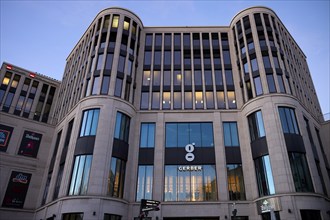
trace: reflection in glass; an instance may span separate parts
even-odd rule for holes
[[[69,195],[85,195],[87,192],[88,182],[91,165],[93,155],[80,155],[75,157],[74,167],[73,169],[69,191]]]
[[[285,107],[279,107],[279,114],[280,116],[283,133],[298,134],[300,134],[295,114],[294,109]]]
[[[141,123],[140,140],[140,147],[143,148],[153,148],[155,144],[155,123]]]
[[[305,154],[301,153],[299,153],[289,152],[289,157],[291,169],[295,186],[296,192],[314,192],[314,190],[309,170],[308,165]]]
[[[228,100],[228,105],[230,109],[235,109],[237,108],[236,103],[235,91],[229,91],[227,92]]]
[[[173,106],[174,109],[181,109],[181,92],[174,92],[173,95],[174,95],[173,100],[174,101]]]
[[[224,144],[226,147],[239,146],[239,140],[238,135],[237,122],[223,122],[224,142]]]
[[[265,132],[262,115],[261,111],[257,111],[249,115],[248,118],[249,129],[250,133],[251,141],[253,141],[257,139],[265,136]]]
[[[243,175],[242,164],[227,164],[227,177],[228,183],[229,199],[232,200],[244,200],[246,199],[245,194],[244,179]]]
[[[269,155],[264,156],[260,157],[254,161],[255,165],[257,181],[258,186],[259,196],[265,196],[275,194],[275,189],[272,172],[269,156]]]
[[[162,109],[170,109],[171,105],[171,93],[169,92],[163,92],[163,102],[162,102],[163,104]]]
[[[218,91],[216,92],[217,96],[217,101],[218,109],[224,109],[226,108],[225,104],[225,100],[224,93],[223,91]]]
[[[149,92],[142,92],[141,94],[141,98],[140,109],[148,109],[149,103],[148,105],[149,101]]]
[[[217,182],[215,172],[215,165],[200,165],[202,170],[198,171],[179,171],[179,166],[175,165],[166,165],[165,168],[164,198],[165,201],[217,201]]]
[[[152,104],[151,108],[154,109],[159,109],[160,97],[160,93],[158,92],[152,92]]]
[[[108,189],[107,194],[110,196],[119,198],[123,198],[124,184],[125,178],[126,162],[123,160],[113,157],[112,156],[111,160],[109,176],[108,181]]]
[[[276,91],[275,85],[274,78],[272,74],[268,74],[270,75],[266,75],[267,79],[268,86],[269,92],[270,93],[275,93]]]
[[[137,188],[136,197],[136,201],[141,201],[141,199],[152,199],[153,179],[153,167],[152,165],[148,165],[144,166],[143,165],[139,165],[138,170]]]

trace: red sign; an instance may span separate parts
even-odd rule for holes
[[[34,73],[30,73],[29,75],[31,78],[35,78],[35,74]]]
[[[12,66],[8,65],[5,67],[9,70],[12,70]]]

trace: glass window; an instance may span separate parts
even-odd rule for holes
[[[9,83],[11,79],[12,73],[8,72],[6,72],[4,79],[3,77],[2,85],[9,85]]]
[[[195,92],[195,108],[198,109],[202,109],[204,108],[203,93],[204,92],[199,91],[201,92],[197,91],[199,92]]]
[[[30,113],[31,107],[32,107],[33,99],[32,98],[28,98],[25,104],[24,112],[26,113]]]
[[[192,84],[192,74],[190,70],[186,71],[188,70],[184,71],[184,85],[187,86],[191,86]]]
[[[117,112],[116,118],[116,122],[115,129],[114,138],[121,140],[127,143],[128,143],[129,136],[130,122],[130,117],[120,112]]]
[[[128,32],[130,24],[130,19],[126,17],[124,19],[124,28],[123,26],[124,30],[127,30]]]
[[[96,135],[97,128],[99,115],[100,109],[93,109],[89,110],[85,110],[83,113],[82,122],[81,121],[80,137],[87,136],[91,136]]]
[[[212,71],[210,70],[205,70],[204,73],[204,77],[205,85],[213,85],[212,75]]]
[[[239,146],[239,139],[238,135],[237,122],[223,122],[224,143],[225,147],[230,147]]]
[[[133,60],[132,62],[129,58],[128,60],[127,67],[128,65],[127,70],[127,75],[130,76],[132,75],[133,64]]]
[[[87,192],[89,176],[92,160],[93,155],[80,155],[75,157],[74,167],[73,169],[69,191],[69,195],[85,195]]]
[[[113,17],[112,24],[112,28],[118,28],[119,20],[119,15],[114,15]]]
[[[165,51],[164,54],[164,65],[166,66],[170,66],[171,64],[171,51]]]
[[[201,86],[202,84],[202,72],[199,70],[195,70],[194,73],[194,80],[195,86]]]
[[[155,142],[155,123],[141,123],[140,140],[140,147],[143,148],[154,148]]]
[[[164,45],[165,47],[169,47],[170,49],[171,45],[171,34],[165,34],[164,41]]]
[[[181,109],[181,92],[174,92],[173,95],[174,95],[173,100],[174,101],[173,106],[174,109]]]
[[[232,70],[225,70],[226,83],[228,87],[229,86],[234,85],[233,79]]]
[[[190,47],[190,34],[183,34],[183,43],[185,47]]]
[[[227,64],[231,64],[231,62],[229,50],[224,50],[223,53],[224,64],[226,65]]]
[[[107,75],[103,76],[103,79],[101,89],[101,94],[108,94],[109,87],[110,81],[110,76],[105,76]]]
[[[173,165],[166,165],[165,168],[164,198],[165,201],[217,201],[217,183],[215,171],[215,165],[200,165],[195,167],[199,168],[195,171],[183,171],[181,166]]]
[[[151,47],[152,45],[153,35],[151,34],[146,34],[145,45],[146,46],[147,46]]]
[[[152,199],[153,181],[153,166],[151,165],[139,165],[138,168],[137,188],[136,197],[136,201],[141,201],[141,199]]]
[[[254,79],[254,84],[255,88],[256,96],[259,96],[263,94],[263,91],[261,81],[260,76],[256,77]]]
[[[182,79],[182,75],[181,71],[174,71],[173,82],[174,86],[181,86]]]
[[[19,84],[20,76],[19,75],[15,75],[13,81],[12,80],[11,87],[13,88],[17,88],[18,82]]]
[[[181,51],[174,51],[174,65],[181,65]]]
[[[214,104],[214,100],[213,91],[206,91],[205,96],[206,94],[206,108],[209,109],[213,109],[215,108]]]
[[[265,136],[265,132],[262,115],[261,111],[257,111],[249,115],[248,118],[249,129],[250,133],[251,141],[255,141],[257,139]]]
[[[249,66],[247,61],[246,64],[245,62],[243,66],[244,70],[244,74],[247,75],[249,74]]]
[[[141,94],[141,98],[140,109],[148,109],[149,105],[149,92],[142,92]]]
[[[15,109],[21,111],[22,109],[23,104],[25,99],[25,96],[20,96]],[[39,114],[41,111],[40,109]]]
[[[100,80],[100,76],[96,76],[98,77],[94,77],[94,81],[92,89],[92,95],[97,95],[99,92],[99,87],[100,89],[99,84]]]
[[[247,81],[246,82],[246,87],[248,98],[249,99],[253,98],[253,96],[251,84],[250,80],[249,80]]]
[[[213,136],[213,124],[208,122],[203,123],[166,123],[166,134],[165,147],[184,147],[190,143],[195,143],[195,147],[214,147]]]
[[[162,45],[162,34],[156,34],[155,37],[155,47],[161,47]]]
[[[169,92],[163,92],[163,102],[162,102],[163,104],[162,109],[170,109],[171,107],[171,93]]]
[[[159,109],[160,107],[160,92],[152,92],[152,103],[151,108],[154,109]]]
[[[223,80],[222,71],[220,70],[215,70],[215,77],[216,85],[223,85]]]
[[[322,220],[322,219],[321,215],[320,210],[306,209],[301,209],[300,212],[300,214],[302,218],[302,220]]]
[[[154,70],[153,73],[153,85],[155,86],[159,86],[160,85],[161,77],[160,71],[158,71]]]
[[[278,82],[280,91],[281,93],[285,93],[286,92],[285,89],[283,81],[282,75],[277,75]]]
[[[119,78],[116,78],[115,87],[114,95],[117,97],[121,97],[122,89],[123,80]]]
[[[192,109],[193,105],[192,107],[192,92],[185,92],[184,95],[184,106],[185,104],[184,108],[187,109]]]
[[[217,91],[217,101],[218,109],[224,109],[226,108],[225,104],[225,100],[224,93],[223,91]]]
[[[53,200],[57,199],[58,197],[59,192],[61,184],[62,177],[63,175],[64,167],[64,163],[60,165],[56,180],[55,185],[53,196]]]
[[[265,196],[275,194],[275,189],[272,172],[269,156],[269,155],[264,156],[260,157],[254,161],[255,165],[257,182],[259,194],[259,196]]]
[[[252,72],[257,71],[259,70],[257,60],[256,58],[253,59],[249,62],[251,62]]]
[[[154,54],[154,66],[160,66],[161,64],[161,51],[155,51]]]
[[[245,194],[244,179],[243,175],[242,164],[227,164],[227,175],[228,185],[229,199],[232,200],[245,200],[246,198]]]
[[[83,213],[65,213],[62,215],[62,219],[65,220],[83,220]],[[52,217],[51,219],[53,219]]]
[[[93,72],[95,68],[96,62],[96,57],[94,56],[93,55],[91,63],[89,69],[90,67],[89,72]]]
[[[107,194],[110,196],[119,198],[123,198],[124,184],[125,178],[126,162],[120,159],[113,157],[112,156],[111,161],[109,174],[108,183],[108,190]]]
[[[96,70],[101,70],[103,66],[103,54],[99,54],[98,57]]]
[[[267,79],[268,86],[269,92],[270,93],[275,93],[276,91],[275,85],[274,78],[272,74],[268,74],[270,75],[266,75]]]
[[[119,56],[118,68],[117,71],[124,73],[125,69],[125,57],[121,56]]]
[[[171,84],[171,71],[164,71],[163,80],[163,85],[166,86],[170,86]]]
[[[271,68],[271,66],[269,56],[264,56],[262,57],[263,59],[264,68]]]
[[[275,69],[276,68],[280,68],[278,59],[275,55],[273,58],[274,64]]]
[[[235,91],[228,91],[227,93],[228,101],[228,105],[230,109],[236,109],[237,107],[236,102]]]
[[[144,60],[144,65],[151,65],[151,51],[145,51]]]
[[[109,53],[108,52],[106,60],[105,69],[109,70],[113,69],[112,68],[113,54]]]
[[[181,43],[181,34],[174,34],[174,46],[176,47],[180,47]]]
[[[284,133],[299,134],[299,130],[294,110],[291,108],[283,107],[279,107],[279,113],[281,121],[282,129]]]
[[[143,86],[149,86],[150,84],[151,76],[150,71],[145,70],[144,72],[143,70]]]
[[[289,152],[289,157],[292,174],[295,186],[296,192],[314,192],[314,190],[309,170],[307,161],[305,156],[306,155],[301,153]]]

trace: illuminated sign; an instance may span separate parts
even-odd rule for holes
[[[9,70],[12,70],[12,66],[8,65],[5,67]]]
[[[186,166],[180,166],[179,165],[178,170],[182,172],[191,171],[202,171],[202,166],[198,165],[188,165]]]
[[[280,201],[279,198],[275,197],[276,198],[271,198],[260,200],[257,203],[258,214],[260,214],[273,211],[280,211],[281,209]]]
[[[30,73],[29,75],[31,78],[35,78],[35,74],[34,73]]]

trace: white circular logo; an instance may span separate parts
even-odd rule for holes
[[[194,160],[195,159],[195,155],[192,153],[194,150],[194,146],[195,144],[193,143],[191,144],[187,144],[185,147],[185,149],[187,153],[185,157],[186,160],[190,162]]]

